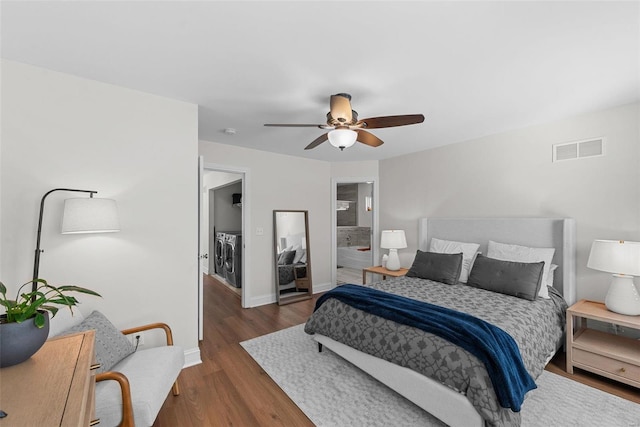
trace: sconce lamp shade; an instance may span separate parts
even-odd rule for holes
[[[392,271],[396,271],[400,269],[400,261],[398,256],[397,249],[407,248],[406,238],[404,230],[383,230],[381,237],[381,248],[385,249],[389,249],[389,253],[387,263],[385,268]]]
[[[349,148],[355,144],[358,135],[355,131],[348,129],[337,129],[329,132],[328,135],[328,139],[331,145],[342,150],[345,148]]]
[[[628,315],[640,315],[640,295],[633,281],[633,276],[640,276],[640,243],[636,242],[605,240],[594,240],[592,246],[587,266],[593,269],[613,273],[613,277],[605,299],[605,304],[608,309],[617,313]]]
[[[117,209],[116,200],[97,198],[92,197],[90,198],[75,198],[65,200],[62,225],[62,234],[98,233],[107,232],[116,232],[120,231]]]
[[[381,248],[386,249],[401,249],[407,247],[406,239],[404,230],[383,230],[381,237]]]

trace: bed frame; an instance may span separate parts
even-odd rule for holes
[[[556,247],[553,263],[558,265],[554,278],[554,287],[560,291],[569,305],[576,301],[575,266],[576,239],[575,234],[575,220],[570,218],[420,218],[418,226],[418,248],[423,251],[427,251],[431,237],[448,240],[479,243],[481,252],[486,254],[489,240],[505,243],[536,247]],[[434,416],[452,427],[461,427],[484,426],[484,421],[466,397],[444,385],[409,369],[359,351],[320,334],[315,334],[314,339]]]

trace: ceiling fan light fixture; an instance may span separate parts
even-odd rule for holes
[[[335,147],[340,149],[341,151],[354,145],[356,141],[358,134],[357,132],[349,129],[338,129],[328,132],[328,139],[331,145]]]

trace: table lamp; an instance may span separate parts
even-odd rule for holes
[[[627,241],[605,240],[594,240],[591,249],[587,266],[593,269],[613,273],[613,277],[605,299],[605,306],[611,311],[626,315],[640,315],[640,295],[633,281],[633,276],[640,276],[640,243]]]
[[[400,261],[398,256],[397,249],[407,248],[406,238],[404,230],[383,230],[381,237],[381,248],[385,249],[389,249],[389,253],[386,268],[387,270],[396,271],[400,269]]]

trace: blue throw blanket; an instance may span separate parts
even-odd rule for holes
[[[526,393],[536,388],[536,384],[524,366],[518,346],[510,335],[501,329],[489,323],[465,313],[362,286],[348,284],[337,287],[321,296],[316,302],[315,311],[329,298],[334,298],[353,307],[395,322],[417,328],[438,336],[468,351],[484,363],[491,380],[500,405],[519,413]]]

